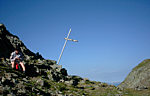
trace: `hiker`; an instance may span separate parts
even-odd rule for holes
[[[15,65],[16,60],[17,62],[18,60],[22,68],[24,73],[25,73],[25,67],[22,61],[23,61],[23,56],[21,52],[20,53],[18,49],[15,49],[14,52],[11,53],[10,59],[12,66],[13,69]]]

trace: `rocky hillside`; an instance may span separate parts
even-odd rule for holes
[[[143,89],[147,89],[150,88],[150,59],[146,59],[148,60],[145,60],[142,62],[131,71],[133,72],[130,72],[128,76],[126,78],[119,86],[121,88],[131,88],[139,90]]]
[[[24,59],[30,59],[31,57],[35,57],[36,54],[35,54],[28,49],[26,47],[22,41],[20,41],[18,37],[14,35],[13,35],[9,32],[7,31],[5,26],[2,24],[0,24],[0,58],[9,58],[10,57],[10,53],[17,47],[18,48],[20,48],[20,50],[24,55],[26,58]]]
[[[131,89],[129,90],[121,90],[118,88],[112,85],[107,85],[109,84],[99,82],[91,81],[85,78],[82,78],[78,76],[74,76],[68,75],[67,70],[60,65],[56,65],[56,61],[50,60],[46,60],[38,53],[34,53],[29,50],[18,37],[8,32],[3,24],[0,24],[0,95],[5,96],[138,96],[148,96],[148,95],[150,91],[149,89],[143,92],[136,91]],[[9,58],[10,54],[16,47],[21,49],[20,50],[24,55],[25,56],[24,61],[26,69],[26,73],[25,74],[20,71],[12,69],[11,66]]]
[[[28,95],[33,96],[33,95],[37,96],[38,95],[57,96],[70,95],[79,96],[84,95],[82,96],[88,95],[94,91],[101,89],[105,90],[104,88],[107,88],[108,92],[110,90],[117,90],[115,86],[108,85],[105,83],[90,81],[88,79],[84,79],[78,76],[71,76],[67,74],[67,70],[61,67],[63,66],[59,65],[58,64],[57,66],[56,61],[50,60],[46,60],[40,55],[38,53],[36,54],[30,51],[17,36],[13,35],[7,31],[5,26],[2,24],[0,24],[0,94],[7,95],[21,95],[19,96]],[[21,72],[14,70],[12,70],[11,65],[9,59],[9,57],[11,53],[16,48],[20,48],[20,50],[24,55],[25,56],[24,60],[26,69],[26,73],[24,74]],[[108,94],[119,94],[115,91],[113,92],[115,93],[111,92]],[[101,92],[98,94],[107,94],[106,90],[105,92]]]

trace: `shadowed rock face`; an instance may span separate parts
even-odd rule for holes
[[[7,31],[6,27],[2,24],[0,24],[0,58],[9,58],[9,57],[11,53],[12,52],[13,52],[15,48],[19,48],[22,53],[23,53],[26,58],[34,57],[36,55],[28,49],[26,47],[23,43],[17,36],[13,35]]]
[[[126,78],[118,87],[121,88],[130,88],[139,89],[137,90],[142,89],[146,89],[150,88],[150,59],[146,59],[148,60],[145,60],[142,62],[132,70]]]

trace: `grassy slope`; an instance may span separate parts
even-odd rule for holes
[[[150,63],[150,59],[147,59],[145,60],[138,65],[134,68],[133,67],[133,71],[138,69],[144,66],[146,66],[146,64]]]

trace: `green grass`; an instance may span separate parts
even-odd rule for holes
[[[145,60],[135,67],[133,70],[136,70],[144,66],[148,63],[150,63],[150,59],[147,59]]]
[[[150,96],[150,89],[142,90],[138,90],[130,89],[126,89],[121,92],[123,92],[123,96]]]

